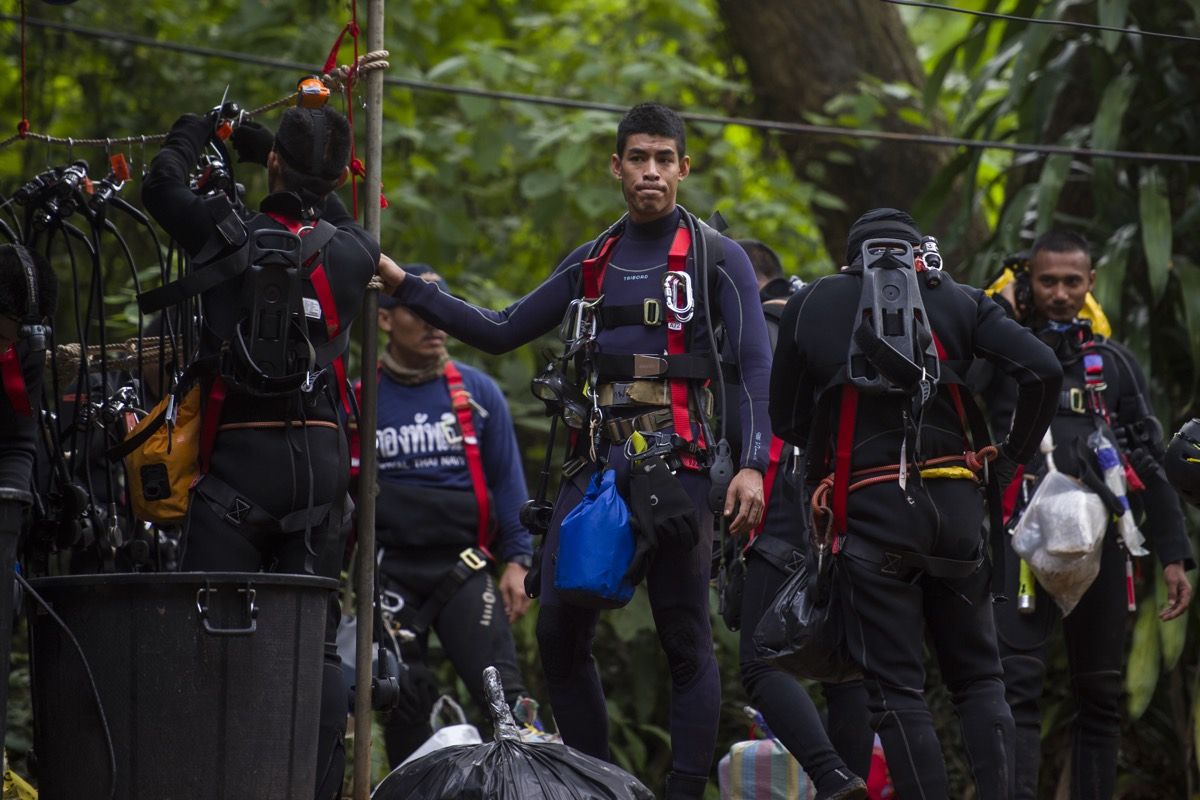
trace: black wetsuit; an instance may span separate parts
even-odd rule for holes
[[[45,350],[32,351],[26,341],[19,341],[0,357],[3,361],[4,392],[0,392],[0,674],[4,679],[0,688],[0,739],[6,733],[9,661],[11,648],[11,629],[14,613],[13,575],[18,544],[33,498],[33,476],[38,437],[38,416],[41,406]]]
[[[1126,552],[1115,524],[1110,524],[1104,541],[1099,575],[1070,614],[1062,620],[1071,683],[1078,707],[1074,723],[1070,782],[1072,800],[1108,800],[1114,796],[1120,736],[1122,682],[1129,624],[1125,580]],[[1041,716],[1039,706],[1047,670],[1051,640],[1061,613],[1052,598],[1037,584],[1034,613],[1020,613],[1014,601],[995,608],[1008,701],[1013,709],[1017,735],[1017,799],[1025,800],[1036,798],[1041,754]],[[1086,397],[1084,367],[1079,337],[1092,338],[1089,329],[1076,328],[1062,332],[1047,330],[1039,334],[1056,351],[1064,370],[1064,391],[1058,414],[1051,426],[1055,446],[1054,459],[1058,470],[1081,477],[1083,468],[1098,469],[1086,445],[1088,434],[1107,425],[1100,416],[1071,403],[1072,389],[1080,402]],[[1139,470],[1146,489],[1128,492],[1130,503],[1161,565],[1182,561],[1186,570],[1195,566],[1178,497],[1160,470]],[[1133,355],[1120,344],[1095,335],[1096,349],[1103,363],[1104,397],[1113,427],[1137,425],[1151,415],[1146,380]],[[1013,386],[999,375],[985,392],[993,425],[1005,425],[1011,416]],[[1008,596],[1016,598],[1019,560],[1009,547]],[[1044,472],[1044,460],[1039,453],[1025,468],[1030,477]]]
[[[825,725],[807,690],[795,678],[757,657],[753,640],[756,627],[793,570],[798,569],[809,548],[802,491],[802,454],[793,446],[773,438],[770,463],[763,487],[767,503],[763,520],[744,553],[746,573],[744,581],[739,646],[739,667],[743,686],[753,705],[760,710],[774,734],[818,785],[838,785],[845,777],[834,772],[844,768],[865,779],[869,771],[873,745],[863,683],[857,680],[839,684],[823,684],[828,710]],[[779,318],[792,291],[786,280],[778,279],[766,285],[761,294],[772,347],[777,343]],[[731,431],[731,443],[741,437]]]
[[[305,572],[309,546],[318,554],[312,563],[317,576],[339,577],[344,547],[343,511],[348,514],[349,461],[337,383],[330,369],[318,378],[314,392],[267,398],[231,391],[224,401],[208,474],[195,488],[189,508],[181,566],[185,570]],[[199,118],[186,118],[176,123],[150,169],[143,186],[143,201],[150,213],[187,252],[195,255],[216,233],[203,199],[188,189],[188,176],[211,133],[211,123]],[[379,245],[354,222],[338,198],[330,194],[318,216],[338,229],[325,251],[323,263],[341,326],[349,326],[359,315],[366,286],[378,264]],[[319,798],[340,790],[340,757],[345,711],[341,666],[335,649],[339,611],[331,597],[318,773]],[[329,506],[325,517],[313,524],[308,536],[232,524],[231,509],[215,499],[203,484],[212,478],[224,483],[237,496],[277,518],[310,507]],[[228,280],[202,295],[204,318],[199,357],[215,356],[240,317],[241,280]],[[286,230],[286,226],[270,215],[297,220],[302,212],[298,196],[280,191],[263,199],[259,212],[243,215],[248,230]],[[315,346],[328,340],[323,311],[308,318],[308,334]],[[312,284],[303,282],[306,309],[320,307]]]
[[[655,624],[670,667],[672,764],[676,773],[705,777],[711,768],[720,710],[720,681],[713,651],[708,602],[713,521],[706,502],[710,483],[705,473],[680,472],[680,480],[701,515],[701,541],[690,550],[661,546],[648,572],[647,586]],[[553,563],[561,521],[581,500],[592,470],[584,469],[562,484],[545,544],[538,629],[541,656],[556,720],[566,743],[601,759],[609,756],[607,713],[600,677],[591,653],[599,612],[566,604],[555,592]],[[426,320],[468,344],[493,353],[505,352],[537,338],[559,325],[570,302],[580,296],[580,269],[589,244],[574,250],[537,289],[500,313],[478,308],[440,292],[434,284],[406,279],[394,295]],[[709,301],[715,318],[724,321],[743,381],[729,397],[731,408],[736,403],[746,435],[739,465],[766,472],[770,436],[765,401],[770,356],[754,275],[744,251],[733,241],[722,237],[724,263],[713,277]],[[662,301],[661,279],[680,218],[677,211],[644,225],[629,223],[615,248],[602,288],[606,305],[640,305],[649,297]],[[628,326],[601,330],[596,344],[601,354],[663,354],[667,348],[665,327]],[[698,300],[689,353],[708,353],[703,305]],[[620,475],[628,469],[619,444],[600,453]]]
[[[986,566],[959,580],[937,579],[907,570],[893,576],[876,560],[841,556],[837,584],[850,652],[863,668],[873,725],[883,740],[898,795],[906,798],[947,797],[945,764],[925,699],[924,630],[928,631],[957,710],[980,798],[1002,800],[1011,796],[1013,763],[1013,719],[1004,698]],[[964,479],[921,479],[917,462],[964,452],[964,431],[947,387],[942,386],[924,411],[919,444],[902,416],[912,410],[912,398],[860,393],[850,470],[898,464],[906,436],[909,472],[907,493],[894,481],[869,486],[848,495],[846,541],[952,559],[971,560],[980,547],[983,506],[979,485]],[[829,408],[825,431],[838,431],[838,403],[818,405],[818,396],[844,370],[862,287],[861,270],[848,270],[808,285],[789,301],[782,320],[771,379],[771,415],[775,433],[788,442],[807,448],[817,408]],[[974,356],[985,358],[1010,374],[1021,387],[1017,414],[1002,453],[1022,462],[1034,452],[1057,402],[1061,371],[1052,353],[978,290],[962,286],[946,275],[936,289],[918,281],[930,323],[945,349],[947,363],[962,364]],[[813,442],[808,455],[830,448],[825,439]]]

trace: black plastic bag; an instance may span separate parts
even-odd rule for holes
[[[496,730],[495,741],[484,744],[447,747],[397,768],[373,791],[373,800],[539,800],[654,800],[654,794],[635,778],[612,764],[593,758],[562,744],[523,742],[505,700],[498,673],[493,666],[484,671],[484,682]]]
[[[757,626],[753,637],[757,654],[777,667],[802,678],[828,683],[838,683],[862,677],[859,665],[851,658],[845,639],[844,621],[834,593],[834,582],[844,579],[834,557],[826,551],[818,554],[816,573],[809,572],[813,559],[808,559],[786,581]]]

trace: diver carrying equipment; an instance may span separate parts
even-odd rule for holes
[[[939,360],[918,286],[912,244],[898,239],[871,239],[863,243],[863,286],[856,318],[857,326],[851,341],[848,359],[848,371],[851,384],[864,393],[916,395],[921,407],[931,399],[940,375]]]
[[[626,605],[634,594],[634,585],[626,576],[635,553],[635,540],[630,518],[630,509],[617,490],[615,470],[602,469],[593,474],[583,499],[565,518],[561,524],[559,546],[555,563],[554,588],[566,602],[579,607],[596,609],[617,608]]]

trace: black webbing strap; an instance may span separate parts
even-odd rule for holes
[[[945,579],[961,579],[972,575],[980,569],[986,557],[985,547],[980,543],[973,558],[964,560],[936,557],[901,549],[882,546],[869,541],[860,536],[847,536],[840,553],[855,560],[877,568],[879,573],[907,581],[915,580],[922,575]]]
[[[619,354],[599,353],[593,358],[600,382],[606,382],[644,378],[668,378],[694,380],[716,380],[713,358],[707,354],[686,353],[673,355]],[[722,376],[725,381],[732,383],[740,383],[740,372],[735,364],[721,361]]]
[[[224,282],[241,275],[249,267],[248,248],[242,247],[213,262],[195,264],[191,273],[176,281],[143,293],[139,298],[139,307],[143,314],[155,313],[167,307],[176,305],[190,298],[201,294]]]
[[[602,306],[598,309],[597,318],[602,329],[608,329],[633,326],[654,327],[662,326],[665,322],[663,303],[653,298],[649,298],[641,304],[634,304],[618,306]]]
[[[437,585],[432,595],[411,615],[407,614],[411,607],[406,605],[399,615],[399,621],[402,627],[420,637],[428,630],[439,613],[471,576],[487,567],[487,558],[481,551],[473,547],[462,551],[453,569],[445,575]]]
[[[272,515],[209,472],[195,484],[194,493],[205,500],[213,510],[228,524],[254,532],[269,533],[295,533],[318,527],[328,519],[333,504],[329,502],[313,506],[311,510],[306,507],[280,517]]]
[[[805,558],[802,548],[777,536],[766,533],[757,536],[750,549],[759,555],[778,569],[786,573],[790,574],[799,569]]]

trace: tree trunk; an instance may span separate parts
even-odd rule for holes
[[[804,122],[811,113],[822,113],[827,103],[837,95],[856,92],[862,79],[870,77],[886,83],[908,83],[920,90],[924,84],[924,73],[906,29],[895,7],[873,0],[717,0],[733,46],[746,63],[760,113],[775,120]],[[860,214],[871,208],[889,206],[908,210],[954,153],[951,149],[905,143],[848,141],[803,135],[778,137],[798,176],[844,202],[845,209],[813,208],[827,248],[837,264],[843,264],[848,227]],[[896,115],[894,104],[877,124],[888,130],[914,130]],[[949,225],[951,203],[944,220],[917,220],[936,234],[939,222]]]

